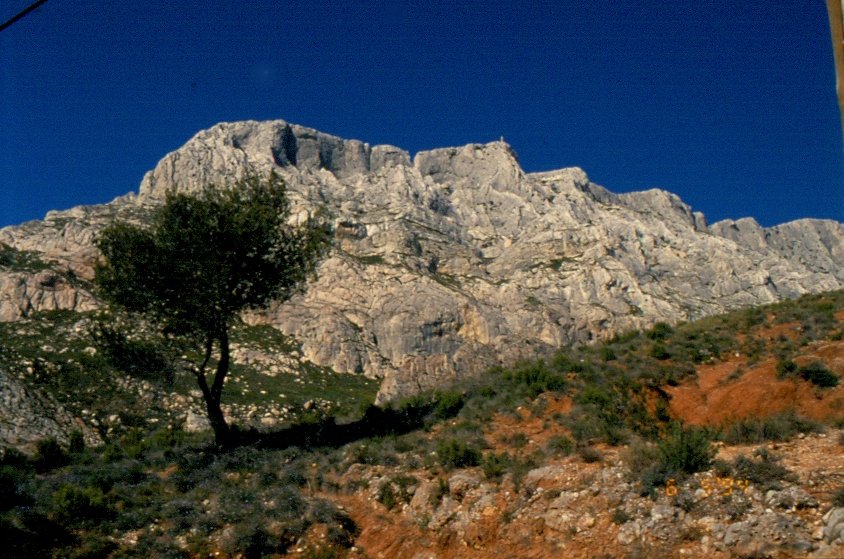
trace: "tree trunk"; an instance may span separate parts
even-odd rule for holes
[[[220,357],[212,386],[210,391],[211,399],[207,404],[209,419],[214,430],[216,445],[223,447],[230,446],[233,441],[231,439],[231,432],[226,422],[222,411],[220,405],[225,378],[228,372],[230,364],[230,351],[228,334],[226,325],[223,325],[218,336],[218,340],[220,347]]]
[[[220,406],[223,384],[228,371],[230,359],[229,342],[225,326],[218,338],[220,345],[221,357],[219,361],[212,386],[209,388],[205,374],[205,369],[210,359],[213,348],[214,336],[209,336],[206,343],[206,350],[203,362],[195,373],[198,384],[202,392],[210,425],[215,435],[215,443],[220,447],[229,447],[232,443],[230,430]]]
[[[206,398],[206,407],[210,424],[214,432],[216,446],[224,448],[230,446],[232,442],[231,439],[229,426],[227,424],[219,402]]]

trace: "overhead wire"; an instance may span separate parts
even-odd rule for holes
[[[15,23],[45,3],[48,0],[38,0],[32,4],[19,13],[0,25],[0,32],[1,32]]]

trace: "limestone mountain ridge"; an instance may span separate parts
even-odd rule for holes
[[[139,191],[105,204],[49,213],[43,220],[0,229],[3,257],[0,273],[0,320],[12,321],[44,309],[91,310],[99,305],[89,286],[97,253],[93,243],[99,229],[115,218],[141,221],[169,189],[194,190],[204,183],[223,184],[249,173],[278,172],[287,184],[296,220],[318,207],[326,207],[335,219],[336,248],[319,268],[319,277],[304,294],[279,307],[245,317],[249,323],[269,324],[300,341],[305,358],[340,373],[357,373],[382,380],[379,401],[479,374],[490,366],[540,354],[565,344],[586,342],[662,321],[674,323],[738,308],[844,287],[844,224],[808,218],[764,229],[751,218],[710,224],[675,195],[661,190],[616,194],[593,183],[579,167],[530,174],[523,171],[512,148],[502,141],[418,152],[414,157],[400,148],[344,139],[279,120],[222,123],[200,132],[144,176]]]

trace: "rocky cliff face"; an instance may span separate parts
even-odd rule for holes
[[[734,308],[844,287],[844,225],[833,221],[801,220],[766,229],[750,219],[709,224],[675,195],[659,190],[617,195],[592,183],[580,168],[525,174],[508,144],[497,142],[420,152],[413,158],[402,149],[343,139],[282,121],[224,123],[199,133],[183,147],[167,156],[143,178],[138,196],[129,195],[102,206],[50,213],[44,221],[0,229],[7,263],[0,271],[0,319],[11,320],[42,308],[89,308],[97,304],[87,288],[96,254],[92,244],[97,230],[114,217],[138,220],[171,189],[194,190],[205,182],[226,183],[247,173],[275,171],[286,179],[297,219],[317,205],[327,206],[336,218],[336,248],[305,295],[247,319],[253,323],[269,323],[301,341],[305,358],[338,371],[382,378],[381,400],[479,372],[491,365],[533,355],[570,342],[585,342],[658,321],[681,321]],[[25,256],[37,259],[41,266],[13,266]]]

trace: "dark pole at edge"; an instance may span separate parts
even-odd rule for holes
[[[842,134],[844,134],[844,0],[827,0],[827,4],[830,26],[833,51],[836,73],[836,86],[842,121]]]

